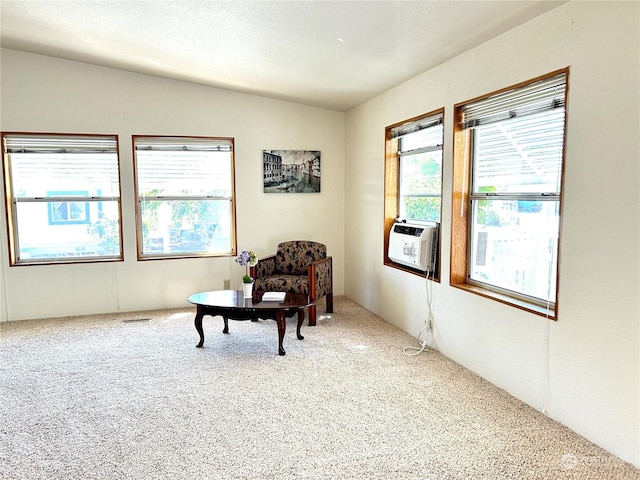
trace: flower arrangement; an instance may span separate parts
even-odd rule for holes
[[[241,266],[245,266],[245,274],[242,279],[244,283],[252,283],[253,279],[249,275],[249,267],[255,266],[258,262],[258,258],[254,251],[242,251],[240,255],[237,257],[236,262]]]

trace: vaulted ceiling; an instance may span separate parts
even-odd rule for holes
[[[67,59],[343,111],[350,109],[409,79],[560,5],[566,1],[489,1],[270,1],[136,0],[104,1],[2,0],[0,4],[1,47]]]

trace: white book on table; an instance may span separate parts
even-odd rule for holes
[[[285,300],[286,292],[265,292],[262,297],[263,302],[264,301],[281,301]]]

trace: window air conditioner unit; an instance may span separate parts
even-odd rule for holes
[[[435,268],[438,238],[438,224],[412,224],[401,222],[395,222],[392,227],[389,239],[388,257],[393,262],[423,271],[434,272]]]

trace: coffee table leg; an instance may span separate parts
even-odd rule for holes
[[[223,317],[224,323],[223,333],[228,334],[229,332],[228,323],[228,319],[227,317]]]
[[[200,340],[196,347],[199,348],[203,347],[204,339],[204,334],[202,324],[203,314],[202,310],[200,306],[197,307],[197,312],[195,318],[195,327],[200,337]]]
[[[298,315],[297,332],[297,337],[299,340],[303,340],[304,338],[301,333],[301,327],[304,321],[305,316],[304,311],[305,310],[301,308],[300,310],[299,308],[297,315]]]
[[[283,341],[286,329],[285,315],[283,311],[278,311],[276,315],[276,320],[278,328],[279,346],[279,355],[285,355],[285,351],[283,347]]]

